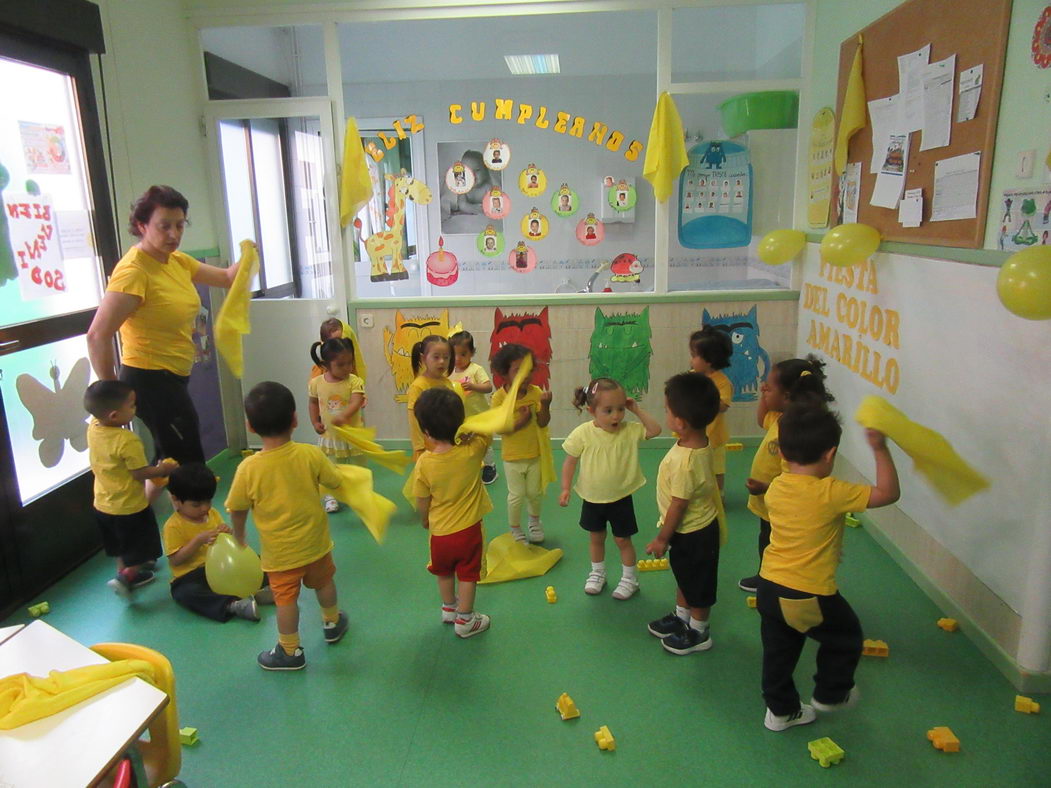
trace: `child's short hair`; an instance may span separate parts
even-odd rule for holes
[[[674,375],[666,381],[664,391],[668,408],[673,415],[682,420],[692,429],[702,431],[718,416],[720,405],[720,398],[718,390],[713,381],[705,375],[691,372]]]
[[[342,333],[343,323],[339,318],[331,317],[321,323],[319,332],[320,340],[322,343],[331,338],[338,332]]]
[[[296,408],[294,397],[288,388],[277,382],[265,381],[254,386],[244,400],[245,411],[248,422],[254,432],[262,437],[279,436],[291,430]]]
[[[532,351],[527,347],[521,344],[513,343],[509,343],[504,345],[491,357],[490,362],[491,370],[495,373],[505,378],[509,375],[512,364],[525,358],[532,355]]]
[[[103,418],[111,412],[119,409],[135,389],[129,384],[119,380],[98,380],[88,386],[85,392],[83,402],[85,410],[97,418]]]
[[[423,365],[423,359],[426,355],[431,345],[438,343],[443,343],[450,346],[447,375],[451,374],[454,370],[455,366],[455,361],[450,342],[448,338],[440,335],[433,334],[427,336],[422,340],[414,344],[411,351],[411,362],[412,370],[414,375],[419,375]]]
[[[461,345],[465,345],[472,355],[476,352],[474,342],[473,335],[466,330],[462,330],[453,334],[449,340],[451,345],[454,349]]]
[[[354,360],[354,349],[353,342],[347,337],[334,337],[321,342],[314,342],[310,349],[310,356],[316,365],[327,368],[336,357],[345,352],[349,352]]]
[[[704,359],[713,369],[718,370],[724,369],[730,366],[730,358],[733,353],[733,346],[729,336],[724,332],[710,326],[705,326],[701,329],[692,333],[689,340],[689,345],[691,353]]]
[[[168,490],[172,497],[180,501],[193,501],[198,502],[211,501],[215,494],[217,486],[217,481],[214,473],[202,463],[187,463],[179,466],[169,475]]]
[[[414,413],[421,429],[434,440],[453,443],[459,427],[464,423],[465,413],[462,398],[450,389],[442,388],[432,388],[423,392],[414,404]]]
[[[828,450],[838,446],[841,438],[842,429],[837,415],[822,404],[791,404],[780,418],[778,428],[780,450],[787,461],[803,465],[810,465],[817,462]]]
[[[575,387],[572,403],[579,412],[585,407],[593,408],[600,393],[604,391],[624,390],[620,383],[610,377],[601,377],[590,380],[586,387]]]
[[[789,359],[776,363],[773,368],[777,370],[779,383],[789,401],[798,404],[822,405],[835,399],[826,389],[824,383],[826,377],[823,371],[825,363],[812,353],[804,359]]]

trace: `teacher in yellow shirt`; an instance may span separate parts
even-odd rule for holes
[[[91,365],[100,379],[119,379],[131,385],[137,393],[137,413],[153,435],[156,458],[172,458],[181,463],[204,461],[198,417],[188,392],[188,382],[195,355],[192,334],[201,303],[194,283],[229,289],[237,272],[237,265],[224,269],[205,264],[178,250],[187,223],[188,200],[172,187],[153,185],[133,203],[130,218],[130,232],[140,239],[117,264],[86,337]],[[120,331],[121,354],[119,371],[113,352],[113,337]]]

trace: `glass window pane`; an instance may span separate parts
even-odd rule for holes
[[[210,100],[301,96],[323,96],[327,93],[324,66],[322,29],[318,24],[280,27],[227,27],[202,30],[200,34]]]
[[[256,227],[246,126],[244,121],[235,120],[219,122],[219,140],[231,253],[236,255],[240,241],[246,239],[258,242]],[[252,284],[252,290],[259,290],[259,278],[255,277]]]
[[[292,282],[292,277],[285,176],[281,151],[280,121],[273,119],[251,120],[251,148],[259,231],[261,237],[258,241],[268,290]]]

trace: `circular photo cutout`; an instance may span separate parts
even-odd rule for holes
[[[491,219],[502,219],[509,215],[511,208],[511,203],[510,196],[506,193],[497,188],[492,188],[484,194],[482,201],[482,209],[485,216]]]
[[[478,250],[484,255],[490,257],[497,256],[503,252],[505,247],[503,234],[497,231],[493,225],[489,225],[477,236],[476,243]]]
[[[613,187],[608,190],[608,203],[615,210],[619,212],[624,212],[634,209],[637,199],[637,193],[635,187],[624,180],[621,180]]]
[[[586,217],[578,222],[576,229],[576,237],[581,244],[588,246],[593,246],[603,242],[605,235],[605,231],[603,223],[595,217],[594,213],[589,213]]]
[[[522,192],[528,196],[535,197],[543,193],[546,189],[546,174],[532,163],[522,171],[519,177],[519,187]]]
[[[550,227],[548,220],[535,206],[528,214],[524,216],[521,222],[521,233],[531,240],[542,240],[548,235]]]
[[[426,276],[429,282],[437,286],[443,287],[453,285],[458,280],[458,262],[456,257],[453,253],[444,250],[444,239],[439,237],[439,250],[428,256],[426,260]]]
[[[537,261],[535,251],[526,245],[525,241],[520,241],[516,246],[509,254],[508,261],[510,268],[517,273],[528,273],[535,269]]]
[[[465,194],[473,188],[476,180],[473,170],[461,161],[457,161],[448,169],[445,178],[446,185],[451,192],[460,195]]]
[[[561,217],[567,217],[573,215],[579,208],[579,199],[577,193],[569,188],[567,184],[563,183],[559,189],[552,196],[551,203],[551,207],[554,213]]]
[[[503,170],[510,164],[511,152],[507,143],[500,140],[494,137],[487,145],[483,153],[483,159],[485,166],[489,169],[497,171]]]

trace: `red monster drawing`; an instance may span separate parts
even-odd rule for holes
[[[491,337],[490,359],[502,346],[514,342],[528,347],[534,355],[535,367],[532,379],[532,383],[544,389],[549,387],[549,365],[552,355],[550,340],[551,334],[548,319],[548,310],[546,306],[539,314],[504,314],[498,307],[494,313],[494,327]],[[502,386],[505,382],[501,375],[493,374],[496,386]]]

